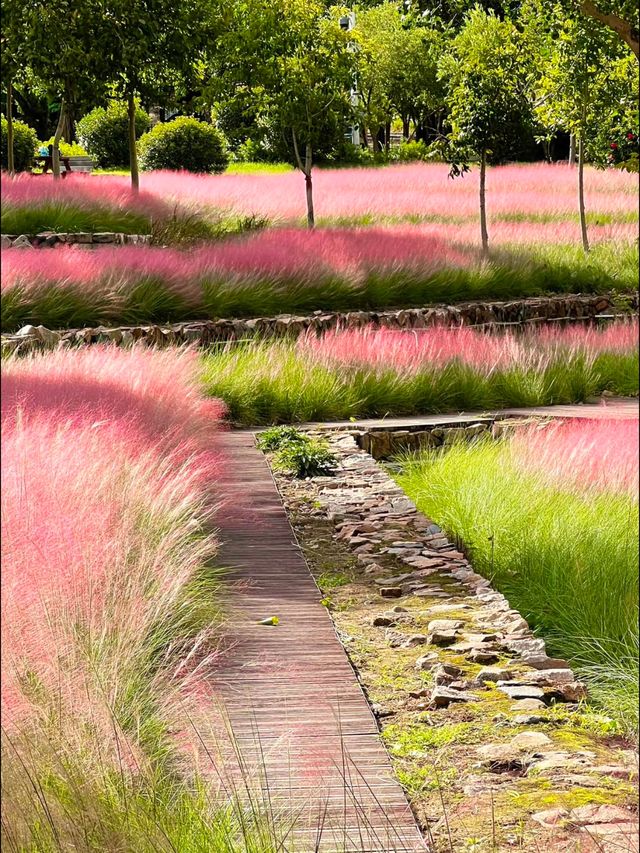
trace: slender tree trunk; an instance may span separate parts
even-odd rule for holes
[[[410,132],[410,121],[408,117],[403,117],[402,122],[402,129],[403,141],[407,142],[409,140]]]
[[[364,124],[360,128],[361,143],[362,147],[367,148],[368,146],[368,135],[367,130]]]
[[[303,163],[300,154],[295,129],[292,129],[292,137],[295,156],[298,167],[302,172],[305,178],[306,201],[307,209],[307,224],[310,229],[315,228],[315,219],[313,201],[312,166],[312,147],[310,143],[306,143],[305,154],[305,159]]]
[[[484,148],[481,153],[480,172],[480,188],[479,192],[480,208],[480,224],[482,248],[482,257],[485,258],[488,256],[488,237],[486,213],[486,151]]]
[[[13,110],[13,88],[12,83],[10,80],[7,85],[7,99],[6,103],[7,113],[7,161],[8,173],[12,176],[15,172],[14,145]]]
[[[582,243],[585,253],[588,253],[590,249],[588,237],[584,193],[584,137],[582,130],[578,142],[578,184],[579,208]]]
[[[66,101],[64,97],[61,100],[59,116],[54,137],[52,148],[52,171],[54,180],[58,180],[61,176],[60,169],[59,144],[62,137],[64,127],[66,110]]]
[[[390,150],[391,132],[391,122],[387,121],[385,128],[385,151],[388,155]]]
[[[576,158],[576,137],[574,133],[571,133],[569,143],[569,164],[571,167],[575,166]]]
[[[313,201],[312,170],[312,146],[307,142],[305,156],[305,179],[306,191],[307,213],[307,219],[308,227],[312,230],[315,226],[315,221]]]
[[[135,100],[133,90],[128,95],[129,152],[130,158],[131,188],[136,194],[139,190],[139,177],[138,162],[136,140],[136,128],[135,124],[136,110]]]

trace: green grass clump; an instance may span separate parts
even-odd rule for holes
[[[544,636],[552,653],[570,659],[580,674],[590,683],[592,695],[610,715],[622,720],[630,730],[638,727],[638,504],[628,495],[605,490],[598,493],[551,485],[516,466],[506,442],[483,441],[472,445],[457,444],[444,453],[431,452],[412,460],[397,479],[421,510],[463,543],[476,570],[490,578],[539,633]]]
[[[460,411],[477,411],[514,407],[577,403],[606,390],[619,394],[633,394],[638,392],[638,354],[606,353],[591,361],[579,352],[558,351],[544,366],[496,366],[490,373],[455,360],[441,366],[426,365],[414,373],[388,367],[384,369],[365,365],[332,364],[315,359],[287,341],[266,342],[262,341],[213,349],[203,356],[203,380],[208,393],[225,401],[232,421],[247,425],[308,422]]]
[[[275,452],[273,463],[275,469],[293,474],[299,478],[323,476],[328,476],[333,473],[337,464],[337,459],[329,450],[326,442],[311,437],[291,426],[281,426],[265,430],[258,438],[258,443],[262,450]]]
[[[150,234],[152,229],[151,219],[146,215],[128,210],[121,210],[95,204],[88,206],[79,205],[75,206],[66,201],[47,201],[41,204],[32,206],[17,206],[3,205],[1,220],[2,234],[36,234],[46,231],[52,231],[57,233],[100,232],[111,232],[133,234]]]

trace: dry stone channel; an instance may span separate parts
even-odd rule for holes
[[[423,680],[420,686],[389,690],[387,702],[373,706],[383,732],[392,730],[396,738],[405,720],[408,732],[420,726],[465,726],[465,721],[483,713],[489,726],[483,741],[451,752],[460,757],[453,802],[457,811],[492,809],[495,792],[522,791],[523,805],[518,819],[526,822],[528,838],[554,839],[554,850],[638,850],[626,843],[638,830],[637,812],[629,809],[637,777],[637,754],[625,743],[612,744],[607,738],[582,739],[574,733],[579,730],[587,691],[566,661],[548,656],[544,639],[533,634],[527,622],[487,580],[475,572],[465,556],[434,522],[422,515],[384,469],[360,445],[362,433],[347,429],[334,432],[310,429],[310,435],[323,435],[340,461],[336,476],[300,481],[276,472],[275,476],[299,538],[308,555],[318,554],[319,566],[332,546],[341,554],[349,554],[359,578],[353,598],[347,592],[333,618],[347,650],[356,648],[359,639],[349,634],[348,607],[366,608],[368,624],[361,627],[390,657],[386,666],[396,673],[394,660],[413,660],[411,667]],[[527,808],[525,798],[540,787],[555,792],[546,799],[561,798],[558,810]],[[367,658],[352,651],[365,691],[378,682]],[[414,803],[423,826],[431,833],[446,832],[441,821]],[[316,525],[328,525],[334,545],[314,541]],[[594,810],[591,799],[612,809]],[[405,756],[396,765],[406,772]],[[628,846],[614,848],[623,839]]]

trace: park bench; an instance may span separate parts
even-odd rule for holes
[[[91,173],[93,169],[93,162],[91,158],[87,156],[59,156],[61,167],[64,167],[64,172],[61,168],[61,176],[63,177],[69,172]],[[42,168],[43,174],[47,174],[49,170],[53,168],[52,145],[48,145],[49,151],[48,155],[37,155],[34,159],[35,164]]]

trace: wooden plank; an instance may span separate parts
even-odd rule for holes
[[[220,514],[220,564],[227,569],[232,591],[233,629],[214,675],[217,693],[232,734],[217,745],[225,757],[225,772],[238,788],[247,767],[255,768],[254,778],[278,809],[288,805],[298,817],[291,834],[296,852],[334,853],[338,850],[383,853],[427,850],[379,735],[377,725],[303,556],[264,457],[249,432],[225,432],[220,439],[229,462],[221,478],[225,502]],[[280,620],[277,626],[259,625],[258,620],[276,615]],[[317,837],[320,815],[324,817],[320,842]]]

